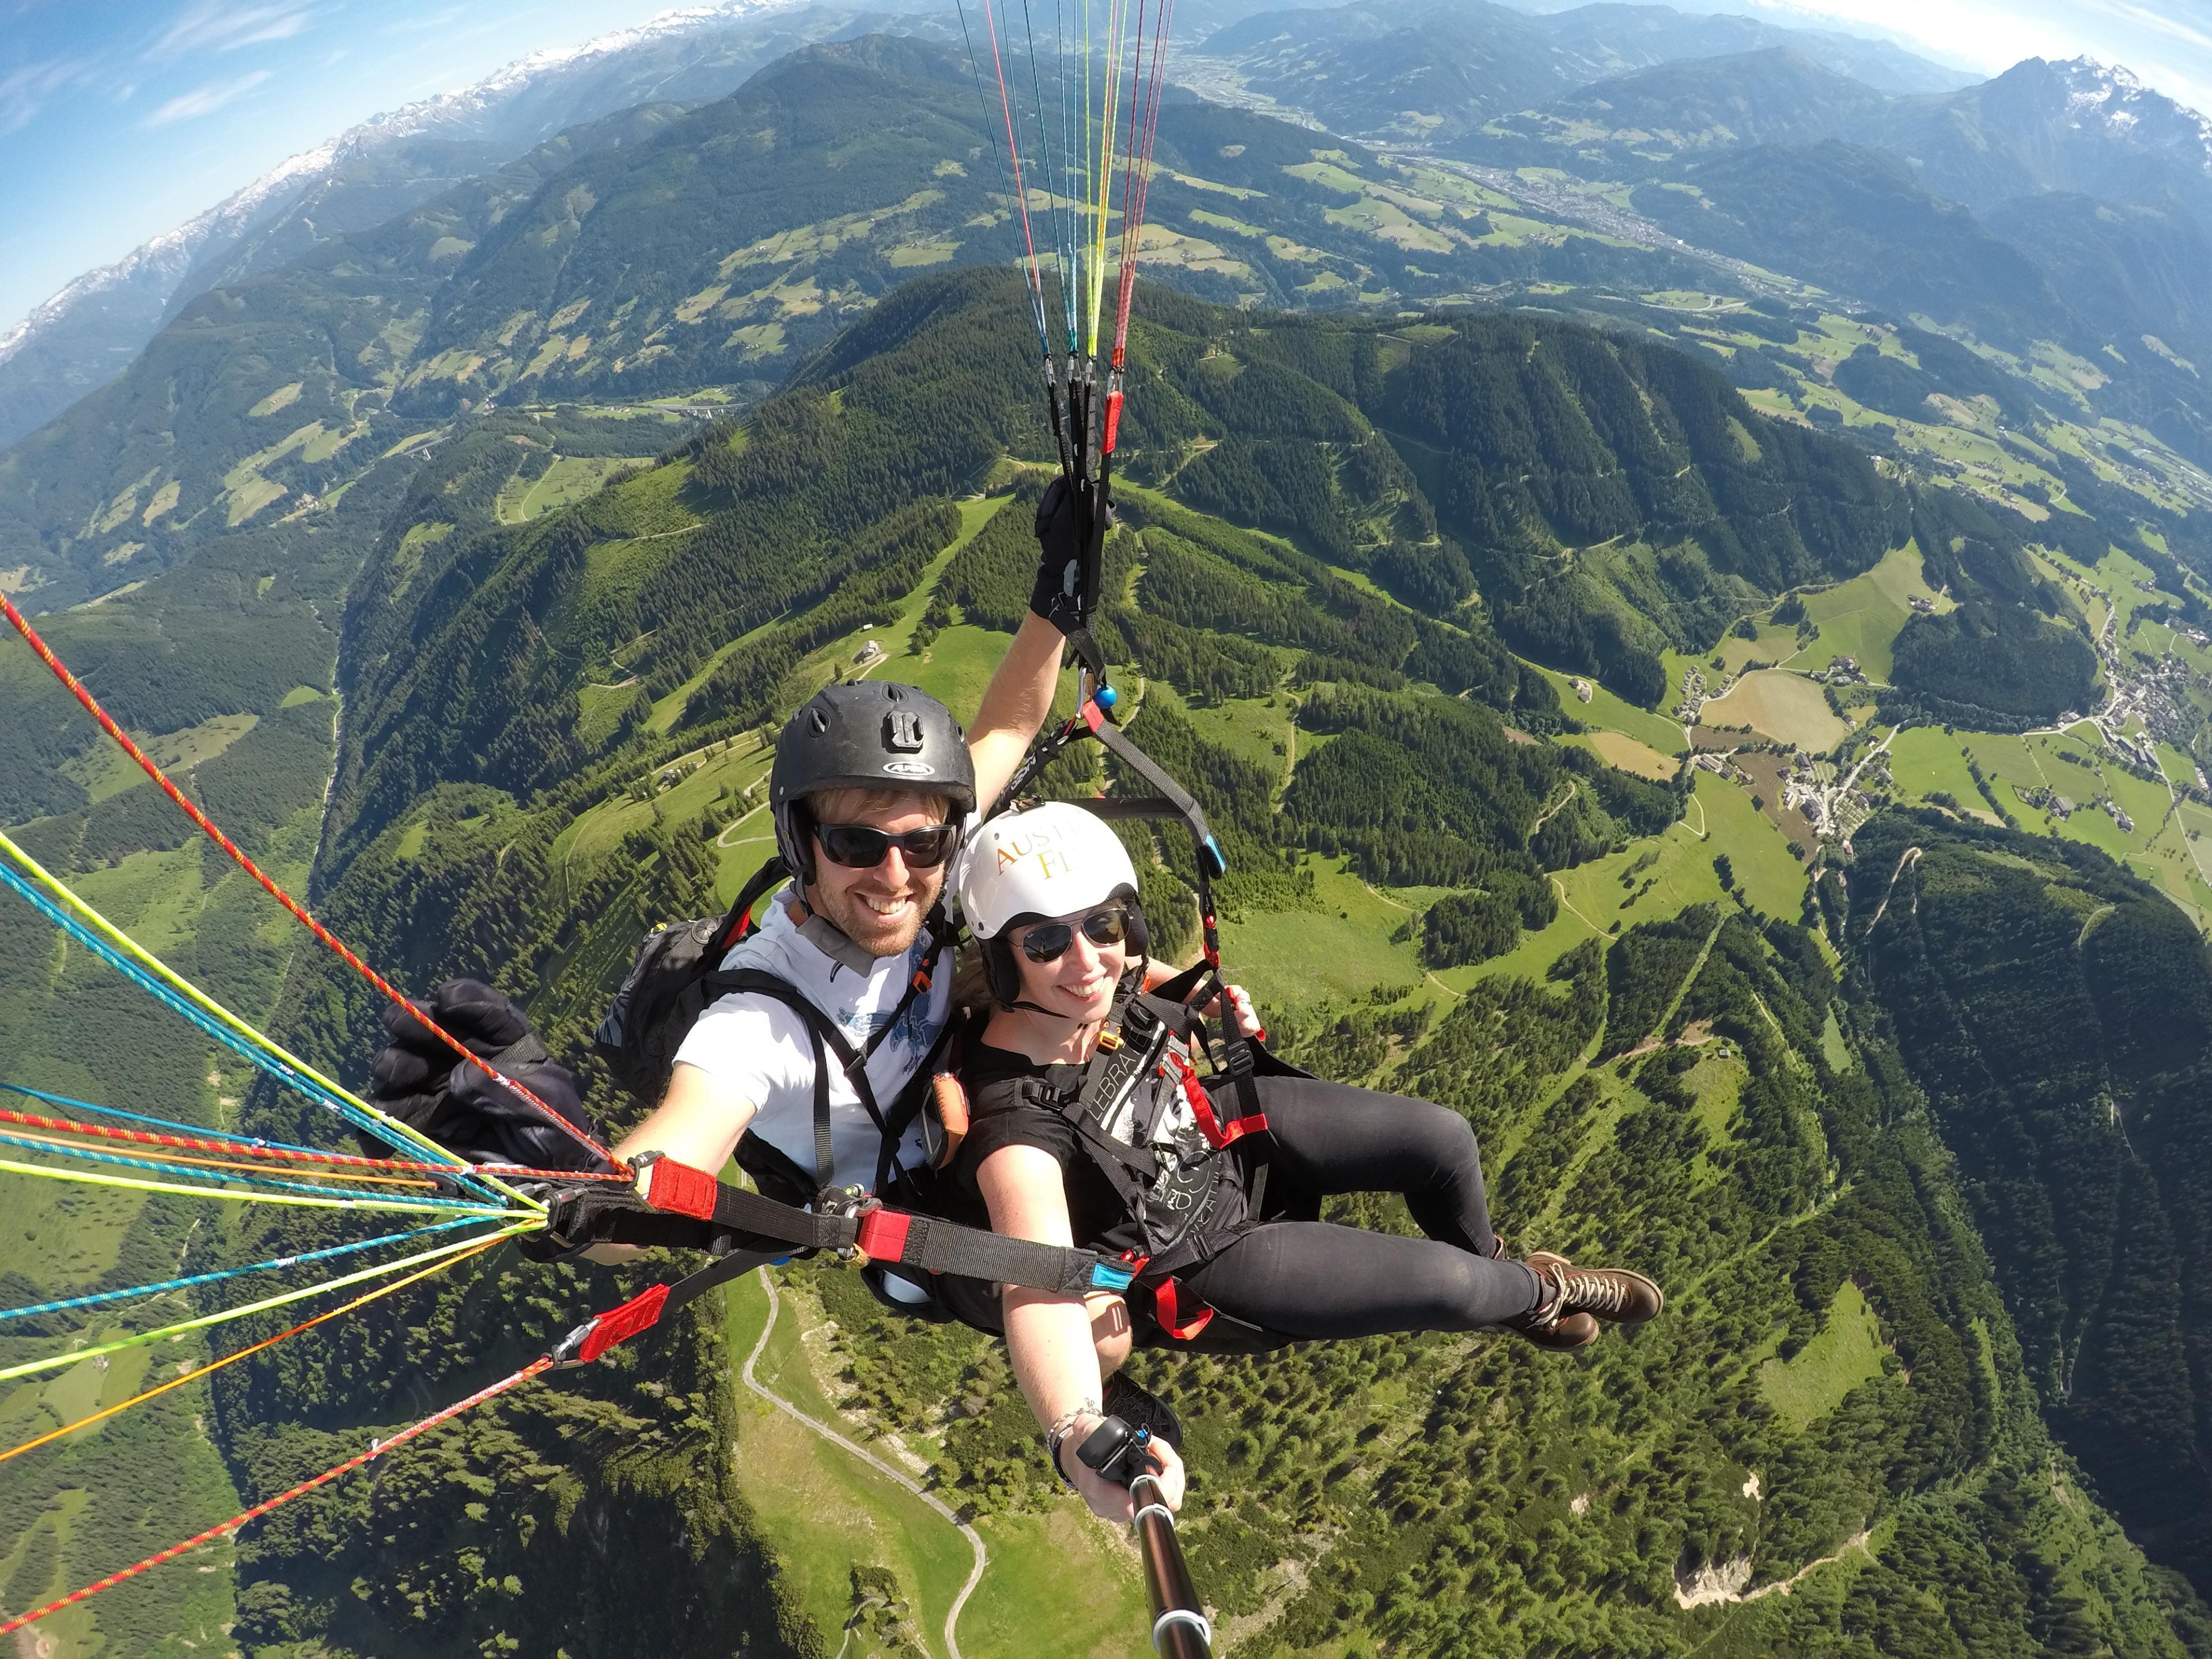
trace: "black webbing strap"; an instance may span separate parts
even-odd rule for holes
[[[669,1159],[640,1160],[652,1197],[602,1186],[553,1194],[549,1201],[549,1231],[568,1245],[608,1243],[706,1249],[752,1256],[752,1266],[804,1251],[830,1250],[884,1262],[1074,1296],[1125,1287],[1132,1274],[1115,1257],[1014,1238],[868,1202],[846,1211],[800,1209],[724,1182]],[[726,1277],[748,1270],[738,1265]]]
[[[787,980],[761,969],[717,970],[703,981],[711,994],[757,994],[779,1002],[797,1015],[809,1033],[814,1063],[812,1124],[817,1188],[827,1189],[835,1178],[828,1054],[834,1052],[848,1084],[878,1133],[878,1154],[875,1184],[879,1190],[887,1186],[896,1164],[897,1144],[921,1106],[917,1097],[895,1121],[886,1119],[876,1097],[866,1068],[882,1042],[902,1024],[916,1000],[928,992],[951,931],[939,909],[928,921],[933,944],[890,1016],[871,1036],[865,1047],[856,1049],[833,1020]]]
[[[1237,1119],[1265,1116],[1256,1088],[1256,1066],[1253,1041],[1237,1029],[1233,1014],[1224,1006],[1221,1022],[1222,1066],[1237,1096]],[[1203,1006],[1227,994],[1215,963],[1203,960],[1154,988],[1153,996],[1184,1004]]]

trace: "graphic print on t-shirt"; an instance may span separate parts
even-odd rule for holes
[[[740,993],[722,997],[703,1012],[678,1053],[677,1060],[709,1073],[730,1100],[755,1107],[749,1130],[810,1171],[815,1165],[813,1115],[815,1068],[811,1043],[799,1015],[772,998]],[[760,927],[725,957],[723,969],[762,970],[784,980],[830,1018],[857,1049],[891,1019],[929,948],[925,936],[907,954],[873,960],[865,973],[838,962],[803,935],[784,902],[772,903]],[[866,1074],[877,1102],[888,1110],[927,1059],[951,1013],[951,975],[939,969],[929,992],[918,997],[866,1062]],[[835,1186],[875,1187],[881,1136],[833,1056],[829,1066]],[[927,1163],[930,1152],[919,1119],[902,1139],[896,1164],[909,1170]]]
[[[931,1018],[935,998],[922,994],[908,1003],[896,1028],[884,1036],[875,1053],[878,1059],[902,1075],[908,1075],[927,1058],[943,1020]],[[892,1018],[896,1004],[888,1007],[847,1010],[839,1024],[855,1048],[865,1051],[872,1040]],[[906,959],[906,981],[909,983],[928,957],[932,939],[925,931],[909,949]],[[833,972],[832,981],[851,971],[838,966]],[[868,1067],[872,1077],[880,1074],[873,1063]]]

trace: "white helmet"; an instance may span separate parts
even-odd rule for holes
[[[1010,1006],[1018,995],[1018,975],[1002,935],[1017,922],[1079,914],[1120,896],[1131,901],[1133,927],[1129,942],[1137,955],[1146,952],[1146,932],[1134,904],[1139,888],[1136,872],[1121,842],[1106,821],[1074,803],[1050,802],[991,819],[969,837],[962,853],[955,879],[961,908],[970,933],[982,945],[993,993]]]

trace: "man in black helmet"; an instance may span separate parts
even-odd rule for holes
[[[793,880],[721,963],[724,974],[744,973],[760,988],[734,991],[708,1006],[682,1043],[663,1102],[616,1150],[627,1160],[653,1151],[698,1169],[717,1171],[733,1155],[769,1194],[805,1204],[826,1188],[888,1192],[929,1168],[934,1126],[925,1108],[930,1061],[951,1020],[950,933],[941,901],[949,865],[978,808],[1000,793],[1051,710],[1064,637],[1047,604],[1026,616],[966,732],[943,703],[910,686],[867,682],[825,689],[793,715],[779,736],[769,789],[778,850]],[[1037,523],[1045,571],[1060,572],[1075,523],[1049,494]],[[922,1291],[895,1281],[884,1287],[894,1299],[921,1300]],[[607,1260],[629,1251],[608,1245],[592,1253]]]

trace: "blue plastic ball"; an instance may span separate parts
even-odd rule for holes
[[[1118,702],[1118,691],[1109,684],[1101,684],[1095,695],[1095,700],[1101,710],[1111,710]]]

